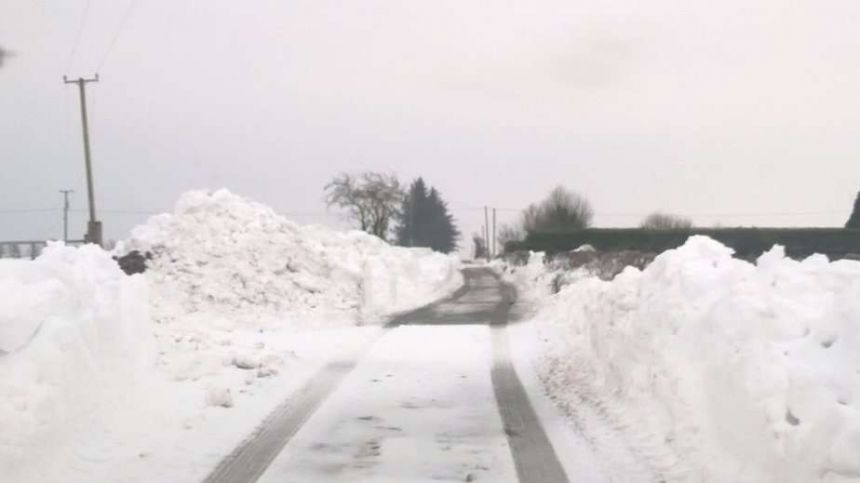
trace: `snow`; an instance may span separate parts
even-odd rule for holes
[[[490,380],[491,352],[490,328],[485,325],[441,325],[437,326],[404,326],[388,331],[291,440],[262,477],[259,482],[387,482],[478,481],[499,482],[518,481]]]
[[[525,289],[524,293],[541,307],[531,320],[540,331],[539,373],[549,393],[577,426],[594,414],[627,436],[632,454],[667,480],[762,482],[856,481],[860,476],[860,284],[860,262],[830,261],[818,254],[800,262],[786,258],[777,246],[753,264],[733,258],[731,249],[705,237],[692,237],[683,247],[663,253],[644,271],[628,268],[610,282],[581,276],[552,296],[546,289],[555,275],[541,268],[537,261],[508,275]]]
[[[587,405],[578,405],[575,425],[570,424],[569,415],[556,405],[540,379],[540,371],[545,341],[541,336],[543,331],[536,330],[536,321],[527,319],[514,322],[507,328],[512,351],[512,362],[561,464],[567,475],[575,475],[575,481],[585,483],[651,483],[661,480],[649,466],[636,455],[628,443],[627,436],[615,428],[596,411],[590,411]],[[527,310],[528,300],[520,303],[521,310]]]
[[[391,314],[424,305],[457,289],[462,284],[458,259],[424,250],[393,247],[370,235],[293,224],[266,207],[222,190],[213,193],[197,191],[182,195],[173,214],[159,215],[133,230],[130,239],[120,244],[117,255],[134,249],[153,253],[146,274],[125,276],[108,253],[94,246],[72,248],[53,243],[36,261],[0,260],[0,338],[0,478],[4,481],[199,481],[277,405],[305,384],[328,359],[378,337],[381,325]]]
[[[146,284],[142,277],[126,277],[106,252],[92,246],[77,249],[51,243],[36,261],[0,260],[0,283],[4,296],[0,305],[0,422],[0,464],[5,476],[10,476],[29,464],[34,454],[48,452],[80,425],[135,400],[134,390],[152,368],[155,354],[148,313]]]
[[[153,283],[156,319],[167,321],[190,314],[218,320],[226,326],[283,324],[287,320],[301,320],[309,314],[349,315],[348,321],[377,322],[390,313],[415,308],[450,292],[462,283],[458,259],[423,249],[395,247],[361,231],[339,232],[316,226],[299,226],[277,214],[267,206],[244,199],[225,190],[213,192],[189,191],[178,200],[174,214],[158,215],[132,230],[131,238],[118,247],[119,252],[137,251],[153,253],[148,274]]]

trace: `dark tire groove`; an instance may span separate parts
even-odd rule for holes
[[[516,296],[515,288],[502,282],[489,269],[464,269],[464,285],[449,297],[413,311],[394,317],[375,338],[347,355],[327,363],[298,393],[275,408],[245,441],[219,463],[204,481],[208,483],[249,483],[257,481],[284,447],[376,342],[388,331],[399,326],[410,324],[442,325],[466,322],[447,319],[435,311],[441,305],[455,303],[470,291],[472,279],[491,276],[497,281],[501,295],[499,302],[468,314],[471,324],[488,321],[491,328],[493,362],[491,372],[493,390],[519,480],[524,483],[563,483],[569,481],[545,432],[512,363],[507,330],[511,308]]]
[[[518,376],[512,362],[507,329],[512,305],[516,299],[516,291],[514,287],[499,280],[501,285],[502,299],[495,311],[491,320],[493,357],[494,361],[491,376],[495,395],[519,479],[522,483],[565,483],[569,480]]]
[[[468,277],[462,287],[446,298],[394,317],[377,336],[348,355],[329,362],[322,368],[294,395],[276,407],[239,446],[219,462],[213,471],[205,478],[204,483],[251,483],[257,481],[284,447],[323,402],[337,387],[340,383],[356,366],[361,359],[380,338],[393,328],[430,315],[436,307],[442,304],[455,302],[469,291]]]

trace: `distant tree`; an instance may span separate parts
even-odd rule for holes
[[[404,199],[402,208],[400,212],[400,223],[396,231],[398,244],[404,246],[417,246],[428,247],[439,252],[450,253],[456,249],[460,233],[455,224],[452,216],[448,211],[447,204],[435,188],[427,189],[427,185],[421,177],[413,182]]]
[[[11,243],[9,253],[11,258],[22,258],[22,252],[19,244],[17,243]]]
[[[663,213],[659,212],[655,212],[647,216],[640,224],[641,228],[653,230],[688,230],[693,227],[693,223],[691,219],[681,216]]]
[[[361,230],[365,231],[385,240],[387,236],[393,219],[398,215],[403,199],[403,192],[397,178],[391,174],[383,174],[375,172],[366,172],[356,175],[341,173],[325,186],[326,195],[325,199],[328,206],[336,206],[347,210],[349,216],[358,222]]]
[[[426,221],[430,216],[430,209],[428,199],[429,195],[427,187],[423,179],[419,177],[411,185],[404,198],[402,207],[400,211],[400,223],[396,230],[397,239],[397,243],[402,246],[427,246],[423,243],[427,240],[427,232],[429,228]]]
[[[497,241],[502,248],[503,251],[508,243],[521,241],[525,239],[525,234],[521,224],[516,223],[512,224],[504,224],[500,226],[497,235]]]
[[[860,193],[859,191],[857,197],[855,201],[853,210],[846,224],[846,228],[856,229],[860,229]]]
[[[589,202],[583,197],[559,185],[540,203],[531,205],[524,210],[522,216],[523,228],[527,233],[561,231],[583,229],[591,225],[594,214]]]
[[[477,234],[472,234],[474,259],[486,258],[488,254],[486,242],[484,238]]]

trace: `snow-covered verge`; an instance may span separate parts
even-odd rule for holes
[[[92,419],[106,416],[117,408],[135,401],[135,391],[154,367],[155,354],[145,280],[139,276],[129,277],[122,273],[108,254],[97,247],[70,248],[60,243],[50,245],[36,261],[0,259],[0,432],[0,479],[10,481],[17,472],[31,464],[35,454],[49,453],[78,428],[89,424]]]
[[[556,275],[543,270],[538,260],[507,274],[539,308],[530,321],[539,331],[540,352],[539,373],[550,395],[576,421],[597,415],[625,435],[632,452],[665,479],[678,481],[747,482],[860,481],[860,262],[832,261],[817,255],[800,262],[786,258],[778,246],[752,264],[733,258],[730,249],[708,238],[692,237],[684,247],[663,253],[643,271],[629,267],[612,281],[581,276],[552,296],[547,288]]]
[[[109,254],[93,246],[73,248],[53,244],[37,261],[0,261],[0,463],[1,481],[193,481],[202,479],[272,409],[308,381],[325,361],[347,354],[376,337],[381,322],[394,313],[421,306],[456,290],[462,283],[457,259],[424,250],[393,247],[367,234],[295,225],[264,206],[223,191],[183,194],[173,214],[158,215],[136,229],[117,253],[138,249],[152,254],[146,274],[126,277]]]

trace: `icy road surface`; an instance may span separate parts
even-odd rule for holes
[[[359,366],[319,409],[275,461],[260,481],[265,482],[297,482],[320,481],[355,482],[456,481],[516,481],[514,467],[489,378],[490,342],[487,326],[466,325],[445,328],[444,341],[436,341],[440,328],[423,326],[397,328],[382,338]]]
[[[261,426],[257,433],[220,464],[206,482],[259,481],[269,483],[306,482],[409,482],[468,481],[550,483],[569,481],[570,461],[562,465],[552,442],[544,430],[541,419],[552,421],[554,435],[566,424],[559,418],[549,420],[544,403],[540,420],[514,367],[509,346],[507,320],[513,294],[487,270],[467,269],[466,288],[447,301],[407,315],[391,325],[375,343],[344,358],[333,361],[303,393],[287,403]],[[575,481],[602,481],[593,460],[573,445],[560,444],[566,458],[575,457]],[[531,385],[529,394],[540,393]]]

